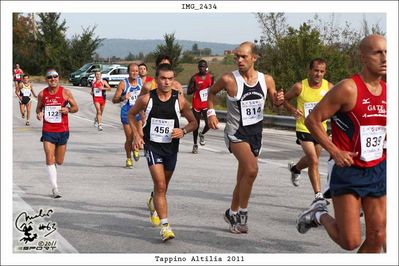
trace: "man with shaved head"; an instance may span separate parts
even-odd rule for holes
[[[305,121],[306,126],[314,137],[330,154],[331,158],[329,162],[329,189],[324,195],[332,197],[335,219],[328,214],[327,205],[325,200],[315,202],[311,207],[300,214],[297,221],[297,228],[300,233],[305,233],[312,227],[323,225],[331,238],[344,249],[353,250],[359,247],[358,252],[371,253],[378,253],[384,248],[386,237],[386,152],[385,148],[386,130],[386,83],[381,79],[386,74],[387,58],[386,41],[383,36],[374,34],[364,38],[359,45],[359,55],[363,67],[361,72],[340,82],[328,92],[312,111]],[[332,117],[332,140],[327,136],[322,125],[322,121]],[[363,207],[366,229],[366,237],[362,244],[361,234],[360,211]]]
[[[230,152],[233,153],[238,161],[238,166],[236,182],[230,207],[223,214],[224,219],[229,225],[231,233],[248,233],[248,203],[251,193],[252,187],[258,172],[258,159],[262,146],[263,113],[266,97],[275,105],[280,105],[284,103],[284,95],[283,90],[277,93],[272,76],[259,72],[254,69],[254,63],[256,62],[258,55],[255,44],[250,42],[243,42],[235,51],[235,60],[239,69],[235,71],[225,74],[209,89],[207,102],[208,106],[207,114],[209,127],[213,129],[218,129],[218,121],[214,108],[213,110],[215,95],[220,91],[224,89],[227,93],[227,116],[225,130],[225,139],[226,145]]]

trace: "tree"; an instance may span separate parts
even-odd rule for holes
[[[259,13],[255,15],[262,27],[263,36],[260,36],[260,42],[254,41],[258,47],[260,55],[256,63],[256,68],[261,71],[270,73],[273,77],[276,84],[276,88],[282,88],[286,91],[296,82],[301,80],[307,77],[308,66],[310,61],[317,57],[324,58],[327,62],[327,73],[325,78],[333,83],[336,83],[341,80],[360,70],[360,63],[357,54],[357,50],[358,44],[364,34],[372,32],[366,22],[363,26],[363,32],[353,30],[348,22],[342,27],[335,25],[334,15],[332,15],[330,21],[324,22],[319,19],[317,15],[311,20],[302,24],[297,29],[286,25],[284,13],[273,13],[263,14]],[[377,31],[379,28],[375,26],[371,28]]]
[[[65,66],[67,66],[69,57],[68,54],[68,43],[65,36],[66,28],[66,21],[59,22],[60,17],[60,13],[38,13],[40,20],[37,25],[38,32],[37,33],[37,41],[38,49],[37,51],[40,56],[38,59],[40,72],[43,73],[49,67],[55,67],[60,73],[65,75],[67,71]]]
[[[234,55],[232,54],[227,54],[223,59],[223,64],[227,65],[231,65],[235,63],[234,59]]]
[[[126,56],[124,60],[128,61],[132,61],[136,58],[135,57],[130,51],[128,55],[129,56]]]
[[[19,63],[24,71],[31,74],[39,74],[38,66],[35,53],[33,53],[37,48],[35,37],[34,18],[32,13],[27,16],[22,16],[21,13],[13,13],[13,60],[14,64]]]
[[[13,59],[15,63],[19,63],[24,71],[30,74],[41,75],[46,71],[47,67],[55,67],[61,75],[66,75],[71,71],[90,61],[100,59],[99,55],[94,52],[100,45],[103,40],[93,35],[97,26],[84,28],[82,34],[76,35],[70,40],[66,40],[65,33],[67,28],[65,20],[59,21],[60,17],[60,13],[39,13],[37,14],[31,13],[24,17],[19,13],[13,13]],[[39,18],[36,23],[35,16]]]
[[[286,34],[286,30],[288,26],[286,22],[286,18],[284,13],[256,13],[256,18],[262,28],[262,32],[263,34],[260,39],[260,43],[266,42],[272,45],[276,43],[277,40]]]
[[[157,46],[152,54],[156,57],[161,54],[164,54],[169,56],[172,60],[172,67],[177,75],[179,73],[183,70],[179,65],[180,64],[179,59],[182,50],[182,46],[177,43],[177,41],[175,44],[175,34],[166,34],[166,32],[164,36],[165,44],[163,45],[157,45]]]
[[[181,60],[182,63],[196,63],[196,58],[193,54],[192,51],[184,51]]]
[[[209,48],[206,48],[202,49],[202,55],[205,56],[210,56],[212,52],[213,51]]]
[[[82,34],[74,35],[72,39],[69,44],[69,55],[70,57],[69,64],[71,67],[71,69],[75,69],[79,67],[88,62],[95,60],[95,52],[100,45],[103,40],[98,37],[94,36],[94,32],[96,28],[96,25],[91,28],[89,27],[83,30]]]
[[[192,54],[195,55],[199,55],[199,53],[198,44],[196,43],[194,43],[192,47]]]

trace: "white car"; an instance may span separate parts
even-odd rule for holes
[[[121,80],[123,80],[129,77],[127,69],[127,67],[118,65],[114,65],[102,71],[102,79],[106,81],[111,86],[117,86]],[[95,77],[95,74],[91,74],[88,78],[88,84],[90,87]]]

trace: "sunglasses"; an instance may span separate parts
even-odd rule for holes
[[[53,79],[60,77],[57,75],[50,75],[45,78],[50,79],[55,78]]]

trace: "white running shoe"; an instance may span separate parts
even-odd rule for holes
[[[59,192],[57,188],[53,188],[52,190],[53,198],[61,198],[62,196]]]
[[[193,145],[192,153],[194,154],[198,154],[198,145],[196,144]]]
[[[204,146],[206,142],[205,141],[204,134],[200,133],[199,134],[199,140],[200,138],[199,142],[201,146]]]
[[[316,201],[315,201],[308,209],[304,211],[298,216],[297,221],[297,225],[296,226],[299,233],[304,234],[311,228],[314,227],[318,227],[320,224],[317,222],[316,215],[317,212],[321,212],[328,213],[327,204],[326,200],[324,199],[320,199]]]
[[[224,212],[223,217],[225,221],[225,222],[229,224],[229,229],[231,233],[237,234],[242,233],[237,229],[238,221],[238,213],[233,215],[230,215],[229,209],[228,209]]]
[[[248,226],[247,222],[248,218],[248,212],[243,212],[239,211],[237,214],[237,224],[236,229],[241,233],[248,233]]]
[[[299,186],[300,182],[300,176],[301,178],[300,174],[298,174],[294,173],[291,169],[295,164],[294,162],[289,162],[288,165],[288,169],[291,173],[291,181],[294,186]]]

